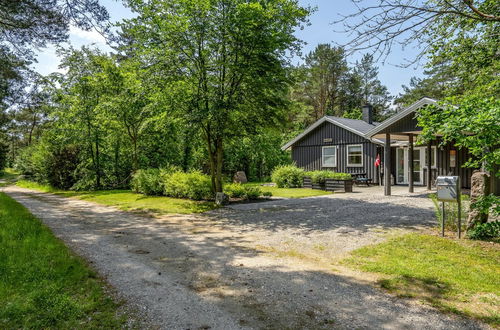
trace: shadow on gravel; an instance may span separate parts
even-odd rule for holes
[[[361,232],[367,231],[374,228],[385,229],[395,228],[414,229],[421,226],[429,226],[436,225],[434,210],[387,202],[369,202],[363,199],[345,198],[311,198],[298,201],[287,200],[271,203],[260,208],[256,207],[251,209],[221,209],[208,212],[207,216],[222,219],[228,224],[238,226],[245,225],[242,230],[264,229],[274,231],[289,229],[299,229],[305,231],[328,231],[338,229]]]
[[[106,265],[108,279],[128,273],[133,266],[145,264],[143,278],[130,278],[127,285],[115,287],[125,296],[144,297],[143,291],[151,293],[140,301],[154,318],[155,323],[165,324],[180,316],[168,314],[173,304],[189,310],[193,305],[183,306],[183,301],[169,301],[170,293],[163,288],[165,281],[173,281],[178,285],[188,288],[205,304],[213,304],[231,315],[241,327],[276,329],[292,328],[329,329],[333,327],[347,328],[469,328],[475,325],[472,321],[453,319],[434,312],[424,307],[411,305],[384,294],[370,285],[331,272],[315,271],[300,271],[287,265],[286,260],[261,259],[261,252],[244,247],[245,238],[229,230],[221,231],[219,226],[210,222],[210,217],[184,217],[182,221],[189,225],[143,217],[102,207],[90,207],[86,202],[72,201],[69,207],[66,199],[43,196],[43,203],[31,203],[30,210],[52,228],[57,235],[64,231],[63,237],[91,260],[98,269]],[[240,212],[233,211],[217,213],[233,224],[251,224],[273,230],[291,227],[298,227],[310,230],[326,230],[343,227],[366,230],[373,226],[406,226],[425,223],[422,217],[414,218],[424,210],[392,205],[388,203],[370,204],[362,201],[334,199],[327,206],[312,199],[290,209]],[[190,324],[179,323],[177,328],[218,327],[202,322],[202,315],[190,314]],[[131,255],[125,259],[106,257],[118,249],[127,251]],[[15,198],[29,204],[28,197],[19,193]]]

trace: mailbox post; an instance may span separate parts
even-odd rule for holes
[[[437,181],[437,199],[442,202],[442,236],[444,236],[445,214],[445,202],[456,202],[458,207],[458,237],[461,238],[461,189],[460,178],[457,176],[438,176]]]

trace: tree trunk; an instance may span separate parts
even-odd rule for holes
[[[137,137],[134,136],[133,141],[133,150],[134,148],[133,155],[133,172],[137,171],[138,169],[138,156],[137,141]]]
[[[96,160],[95,164],[96,164],[95,170],[96,174],[96,188],[100,188],[101,186],[101,178],[100,161],[99,142],[99,136],[97,132],[96,131],[95,138],[96,156]]]
[[[216,167],[215,188],[215,192],[222,192],[223,190],[222,179],[223,157],[223,147],[222,138],[218,138],[216,144]]]
[[[210,169],[212,185],[212,189],[214,193],[222,192],[222,176],[223,154],[223,147],[222,138],[216,138],[213,144],[209,136],[207,136],[207,143],[210,166]]]

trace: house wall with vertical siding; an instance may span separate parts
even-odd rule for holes
[[[377,145],[370,141],[350,131],[335,125],[329,122],[325,122],[296,143],[292,147],[292,158],[298,166],[309,171],[316,170],[331,170],[336,172],[355,173],[364,173],[375,182],[378,182],[377,173],[374,164],[377,154]],[[347,166],[347,145],[362,145],[363,151],[363,167],[357,167]],[[322,146],[337,146],[337,166],[333,168],[322,166]],[[325,142],[325,139],[331,139],[331,142]]]

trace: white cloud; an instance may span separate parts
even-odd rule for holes
[[[87,44],[92,43],[105,45],[106,41],[104,37],[100,34],[97,31],[93,30],[86,31],[73,26],[71,26],[69,32],[72,43],[75,42],[79,44]]]

